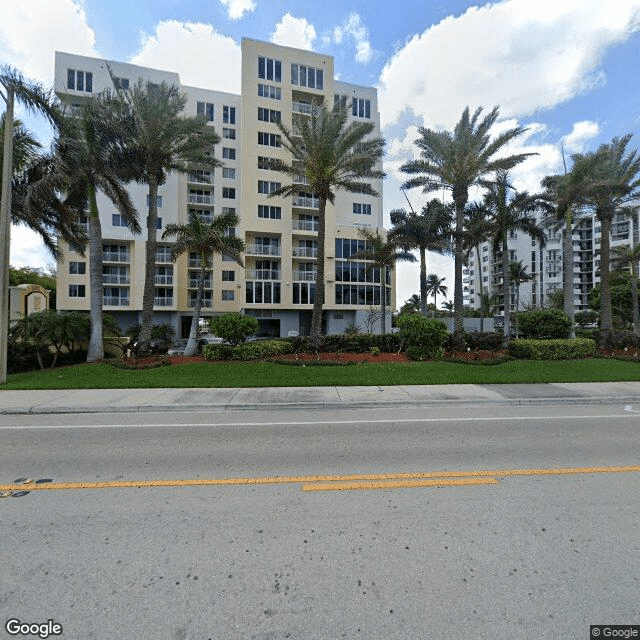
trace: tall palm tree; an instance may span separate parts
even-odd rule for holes
[[[240,266],[244,266],[241,255],[244,250],[244,242],[239,238],[227,235],[229,231],[237,226],[239,219],[236,213],[225,213],[215,217],[211,223],[205,223],[197,216],[192,217],[188,224],[171,223],[166,226],[163,238],[176,237],[176,241],[172,248],[171,257],[174,262],[181,253],[188,251],[198,252],[200,259],[200,268],[197,292],[188,342],[185,351],[184,356],[194,356],[197,350],[197,333],[202,305],[206,272],[210,267],[210,259],[213,254],[229,254]]]
[[[349,261],[358,260],[366,260],[370,262],[366,270],[374,272],[374,281],[376,270],[379,271],[380,283],[381,334],[386,333],[386,286],[388,269],[393,269],[397,261],[415,262],[416,258],[413,254],[400,246],[393,240],[385,240],[376,227],[375,233],[368,229],[361,228],[358,233],[366,242],[365,249],[353,253],[348,259]]]
[[[404,188],[421,187],[427,193],[442,189],[451,190],[455,211],[455,240],[454,325],[458,341],[464,341],[463,312],[463,286],[462,271],[464,260],[464,212],[468,199],[469,189],[497,171],[510,169],[532,154],[499,155],[507,144],[524,133],[526,129],[522,127],[511,128],[491,138],[490,131],[500,115],[497,106],[482,118],[482,107],[477,108],[472,115],[467,107],[452,132],[421,127],[419,131],[420,136],[415,142],[420,152],[420,158],[409,162],[401,167],[402,171],[414,176],[405,183]]]
[[[437,309],[436,297],[438,293],[446,297],[448,291],[448,287],[444,283],[446,279],[445,277],[439,277],[436,273],[432,273],[427,276],[426,291],[426,295],[432,295],[434,299],[434,309]]]
[[[473,202],[468,205],[465,210],[464,234],[465,262],[468,262],[472,250],[475,248],[476,254],[476,264],[474,277],[476,292],[482,301],[482,297],[485,293],[483,269],[480,248],[481,244],[488,241],[491,233],[490,214],[482,203]],[[481,302],[480,307],[480,332],[484,332],[485,305]]]
[[[509,340],[510,334],[511,289],[510,285],[509,256],[508,239],[512,232],[524,232],[544,246],[546,242],[546,236],[536,220],[536,212],[546,210],[549,206],[545,199],[538,195],[531,195],[526,192],[516,192],[509,181],[508,171],[499,171],[494,182],[490,183],[484,198],[484,205],[491,214],[492,239],[494,255],[501,254],[502,270],[502,285],[504,308],[504,336],[505,342]]]
[[[52,122],[56,121],[58,114],[52,92],[46,90],[39,84],[26,79],[18,70],[8,66],[1,66],[0,71],[0,97],[4,100],[6,107],[4,116],[5,120],[0,204],[0,384],[6,383],[8,330],[9,267],[12,185],[13,170],[14,118],[14,105],[16,100],[30,111],[42,114]]]
[[[146,257],[142,320],[139,342],[141,352],[147,351],[151,334],[155,293],[155,283],[158,211],[157,205],[158,189],[172,172],[187,173],[195,164],[211,167],[221,166],[221,162],[211,155],[204,154],[221,140],[212,127],[206,126],[206,115],[186,116],[182,114],[188,98],[177,87],[163,82],[159,84],[148,81],[139,80],[130,90],[117,89],[116,112],[119,117],[124,117],[129,127],[128,154],[131,168],[137,166],[139,170],[131,172],[130,177],[140,183],[149,185],[147,222]]]
[[[406,301],[404,306],[408,307],[412,307],[416,311],[421,310],[422,306],[422,299],[421,295],[417,294],[412,294]]]
[[[617,213],[627,214],[631,212],[630,203],[640,198],[640,156],[636,150],[626,151],[633,134],[628,134],[620,138],[615,138],[609,143],[602,144],[596,151],[582,155],[578,154],[574,155],[574,172],[583,180],[585,200],[588,205],[592,207],[601,226],[600,266],[601,292],[601,327],[604,331],[613,329],[610,281],[610,235],[612,222]]]
[[[64,116],[54,146],[54,157],[55,169],[44,190],[46,196],[57,189],[67,195],[68,199],[79,198],[86,202],[88,210],[90,301],[90,335],[87,353],[87,362],[94,362],[104,359],[102,320],[103,292],[102,231],[96,196],[98,191],[107,196],[132,232],[141,233],[137,211],[126,188],[125,175],[121,150],[125,131],[120,120],[114,117],[110,110],[110,98],[106,94],[84,102],[76,116]]]
[[[640,244],[631,247],[624,245],[612,248],[611,251],[611,258],[615,269],[622,270],[629,269],[631,284],[633,319],[633,331],[636,336],[640,336],[640,314],[638,298],[638,264],[640,260]]]
[[[418,249],[420,261],[420,294],[421,304],[420,308],[422,315],[426,315],[428,295],[426,289],[427,280],[426,263],[426,252],[430,251],[440,254],[448,253],[451,249],[451,234],[452,212],[451,207],[442,203],[438,199],[433,199],[424,206],[419,215],[412,211],[408,214],[403,208],[391,211],[390,216],[393,227],[388,237],[397,241],[407,249]]]
[[[511,261],[509,264],[509,278],[512,287],[515,287],[516,291],[516,313],[515,332],[518,336],[518,317],[517,315],[519,311],[520,301],[520,288],[522,284],[529,281],[533,278],[532,274],[527,273],[527,269],[521,260],[519,261]]]
[[[300,176],[304,176],[305,182],[318,199],[318,227],[317,274],[309,344],[316,349],[321,343],[322,312],[325,299],[325,262],[326,206],[335,202],[335,192],[340,189],[353,193],[378,195],[367,180],[382,179],[385,174],[379,167],[383,155],[384,139],[369,137],[375,128],[372,122],[349,122],[349,112],[346,101],[336,101],[331,110],[324,104],[313,109],[311,115],[295,115],[295,131],[280,121],[276,123],[281,133],[281,144],[292,156],[290,163],[279,160],[274,160],[270,168],[285,173],[293,181],[272,192],[270,196],[297,196],[300,186]]]

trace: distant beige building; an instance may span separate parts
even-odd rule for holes
[[[11,324],[28,315],[41,312],[49,309],[50,291],[36,284],[23,284],[9,287],[9,319]]]
[[[257,317],[262,334],[283,336],[309,333],[317,265],[317,198],[305,185],[302,176],[297,197],[268,198],[269,192],[288,179],[284,175],[264,169],[269,158],[287,159],[288,153],[279,145],[278,118],[295,129],[297,118],[309,117],[313,104],[346,98],[351,104],[352,119],[374,123],[374,136],[381,135],[376,89],[335,81],[332,56],[245,39],[242,41],[241,95],[181,85],[178,74],[123,63],[56,52],[55,91],[70,107],[113,85],[109,69],[123,88],[141,79],[177,85],[188,97],[185,113],[203,113],[222,139],[214,150],[225,166],[215,169],[194,167],[190,175],[171,175],[158,192],[159,238],[168,222],[186,223],[191,215],[210,221],[216,214],[232,210],[239,215],[240,223],[236,233],[246,241],[245,269],[222,256],[215,256],[205,287],[204,316],[236,311]],[[349,262],[345,259],[365,245],[358,235],[358,227],[383,228],[382,181],[373,181],[379,197],[338,192],[335,205],[327,205],[325,317],[327,333],[339,333],[353,323],[364,329],[371,309],[379,306],[381,292],[380,273],[367,270],[365,262]],[[103,236],[103,290],[105,311],[117,318],[123,330],[141,321],[145,250],[144,235],[133,235],[123,224],[109,200],[98,194]],[[172,323],[178,335],[187,335],[196,293],[199,258],[195,255],[182,255],[175,264],[170,261],[170,243],[158,242],[154,322]],[[57,308],[89,310],[88,258],[64,245],[64,260],[58,264]],[[145,185],[131,184],[130,191],[144,227],[148,196]],[[389,308],[395,308],[395,285],[393,277],[383,285]],[[379,319],[373,331],[380,331]]]

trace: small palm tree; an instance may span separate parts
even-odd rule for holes
[[[412,294],[405,303],[405,307],[412,307],[416,311],[421,310],[422,304],[422,297],[418,294]]]
[[[468,205],[465,211],[465,231],[464,235],[465,261],[468,262],[472,250],[475,248],[476,254],[476,262],[474,278],[476,285],[476,292],[481,298],[485,293],[483,270],[481,259],[480,245],[489,240],[491,234],[490,213],[482,204],[474,202]],[[484,332],[484,322],[485,314],[484,305],[480,304],[480,332]]]
[[[420,257],[420,296],[422,304],[420,308],[422,315],[426,315],[428,293],[426,289],[427,278],[426,265],[426,255],[427,251],[443,254],[451,252],[451,234],[452,210],[450,206],[442,204],[439,200],[433,199],[423,207],[419,215],[414,212],[408,213],[403,209],[393,210],[390,214],[391,222],[394,227],[390,233],[390,239],[396,240],[407,249],[417,249]]]
[[[434,299],[434,309],[438,308],[437,307],[436,300],[437,294],[440,294],[446,296],[448,291],[448,287],[443,284],[447,278],[443,277],[439,277],[436,273],[432,273],[427,276],[426,291],[427,295],[432,295]]]
[[[188,98],[176,86],[139,80],[130,90],[119,90],[114,101],[114,112],[129,124],[129,139],[126,149],[131,171],[129,177],[149,186],[149,202],[147,220],[146,258],[142,321],[139,341],[141,351],[147,351],[151,334],[154,308],[158,210],[157,203],[158,187],[165,183],[170,172],[187,173],[194,164],[212,167],[221,166],[220,162],[211,155],[204,154],[221,140],[212,127],[207,127],[205,115],[188,117],[182,114]]]
[[[624,246],[614,247],[611,251],[611,256],[613,265],[616,270],[629,270],[631,282],[633,321],[633,331],[636,336],[640,336],[640,314],[638,298],[638,264],[640,260],[640,244],[634,247]]]
[[[448,312],[450,317],[454,316],[453,315],[454,307],[453,301],[444,301],[442,305],[443,310],[444,310]]]
[[[500,170],[509,170],[532,154],[501,155],[506,145],[526,131],[523,127],[511,128],[491,138],[490,131],[498,119],[499,111],[496,107],[482,118],[482,106],[471,114],[467,106],[452,132],[421,127],[419,131],[420,136],[415,142],[420,152],[420,158],[409,162],[401,167],[402,171],[414,176],[403,185],[407,188],[420,187],[426,193],[446,189],[451,191],[455,209],[454,296],[455,311],[454,316],[455,333],[460,340],[464,340],[463,313],[463,285],[462,270],[464,262],[464,214],[471,186],[481,183],[488,176]]]
[[[527,269],[522,261],[511,261],[509,264],[509,279],[512,287],[515,287],[516,291],[516,314],[515,329],[516,337],[518,334],[518,315],[520,303],[520,288],[522,284],[529,281],[533,278],[532,274],[527,273]]]
[[[228,235],[229,230],[235,228],[239,221],[238,216],[234,213],[225,213],[215,217],[211,223],[205,224],[198,216],[194,216],[188,224],[168,224],[162,238],[176,237],[176,241],[172,248],[171,256],[174,262],[182,252],[190,251],[197,252],[200,258],[200,271],[198,281],[198,286],[189,338],[184,355],[189,356],[195,355],[197,348],[197,334],[201,310],[206,272],[210,267],[210,257],[214,254],[229,254],[240,266],[244,266],[241,255],[244,251],[244,242],[239,238]]]
[[[349,261],[356,260],[364,260],[371,261],[366,270],[373,271],[375,280],[376,269],[379,273],[380,285],[381,334],[386,333],[386,286],[388,269],[393,269],[397,261],[415,262],[416,258],[412,253],[400,247],[392,240],[385,240],[377,228],[375,233],[367,229],[360,229],[359,234],[366,242],[366,249],[353,253],[348,259]]]
[[[281,144],[292,156],[291,164],[277,159],[271,163],[271,168],[284,173],[292,179],[291,183],[271,192],[269,196],[298,196],[301,175],[318,200],[318,226],[317,273],[310,334],[310,344],[314,349],[320,345],[322,314],[325,297],[325,261],[326,209],[327,203],[334,203],[337,189],[377,196],[370,183],[364,180],[381,179],[386,175],[379,167],[383,153],[384,139],[369,137],[375,126],[369,122],[349,122],[349,112],[345,101],[337,101],[330,111],[325,104],[313,109],[310,116],[296,116],[295,132],[279,120],[277,125],[281,133]]]

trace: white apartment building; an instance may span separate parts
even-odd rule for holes
[[[331,107],[335,100],[346,97],[351,104],[351,119],[374,123],[374,136],[381,135],[376,89],[335,81],[332,56],[246,39],[242,40],[241,95],[182,85],[178,74],[112,61],[56,52],[54,89],[61,100],[72,106],[104,90],[113,88],[112,74],[124,89],[141,79],[177,85],[188,97],[185,114],[203,113],[222,139],[213,152],[225,165],[221,168],[194,167],[189,175],[172,174],[158,192],[158,238],[154,323],[171,323],[179,337],[188,334],[196,292],[199,256],[183,254],[174,264],[170,260],[171,243],[159,240],[167,222],[187,223],[191,215],[210,221],[218,212],[235,211],[241,219],[235,233],[246,242],[245,269],[223,256],[214,256],[212,268],[206,279],[203,316],[237,311],[257,317],[262,335],[285,336],[296,330],[300,335],[309,333],[317,267],[318,200],[301,178],[297,197],[269,198],[268,194],[289,178],[265,168],[269,158],[289,159],[289,155],[279,143],[278,118],[294,130],[300,118],[310,117],[312,105],[322,102]],[[325,332],[337,334],[353,323],[364,329],[367,317],[385,294],[389,310],[395,307],[395,284],[393,275],[381,284],[379,271],[367,269],[366,262],[347,261],[348,256],[365,247],[358,234],[359,227],[383,228],[382,180],[372,182],[378,197],[337,191],[335,205],[326,204]],[[131,234],[107,198],[98,193],[103,239],[103,280],[104,310],[116,318],[123,330],[141,321],[146,236]],[[58,264],[57,308],[89,310],[88,257],[63,244],[64,260]],[[144,227],[148,194],[145,185],[130,184],[130,191]]]
[[[508,242],[510,261],[521,261],[533,279],[520,285],[520,308],[545,306],[548,296],[556,291],[563,291],[563,254],[562,231],[546,230],[547,242],[543,248],[526,234],[512,232]],[[575,311],[589,310],[588,294],[600,280],[598,273],[601,235],[600,224],[594,214],[582,218],[573,230],[573,278]],[[477,264],[475,249],[469,259],[469,305],[476,309],[480,307],[480,293],[485,293],[502,295],[501,255],[494,256],[489,242],[480,246],[481,264]],[[611,225],[611,248],[622,245],[636,246],[639,241],[640,215],[637,211],[632,218],[619,214]],[[516,311],[516,289],[512,286],[511,299],[511,310]],[[501,297],[500,309],[497,315],[503,315],[504,303]]]

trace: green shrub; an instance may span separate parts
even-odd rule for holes
[[[375,346],[370,349],[370,351],[371,355],[376,356],[380,355],[381,351],[379,347]]]
[[[559,339],[566,338],[571,328],[571,322],[568,316],[562,311],[558,309],[539,309],[535,310],[519,312],[518,317],[518,328],[520,332],[525,339]]]
[[[293,346],[289,341],[285,340],[274,339],[270,340],[251,342],[234,346],[230,345],[207,345],[203,347],[203,354],[206,359],[211,360],[251,360],[293,353]]]
[[[603,330],[595,330],[594,334],[594,338],[600,348],[609,350],[636,349],[640,348],[640,338],[631,331]]]
[[[238,313],[230,313],[219,316],[213,317],[209,319],[209,325],[211,333],[224,339],[232,345],[237,345],[243,343],[249,335],[256,333],[259,325],[256,318]]]
[[[441,358],[444,354],[444,347],[448,337],[448,333],[446,325],[436,320],[425,318],[418,314],[411,314],[398,318],[397,323],[400,330],[398,335],[408,357],[417,360],[423,360],[429,358]]]
[[[589,357],[595,355],[596,345],[594,340],[582,338],[576,338],[574,339],[557,339],[553,340],[545,339],[523,339],[511,340],[509,343],[509,354],[514,357],[520,359],[549,360],[574,359]]]
[[[502,346],[504,335],[502,331],[484,332],[475,332],[465,333],[465,341],[470,350],[487,350],[494,351],[500,349]]]

